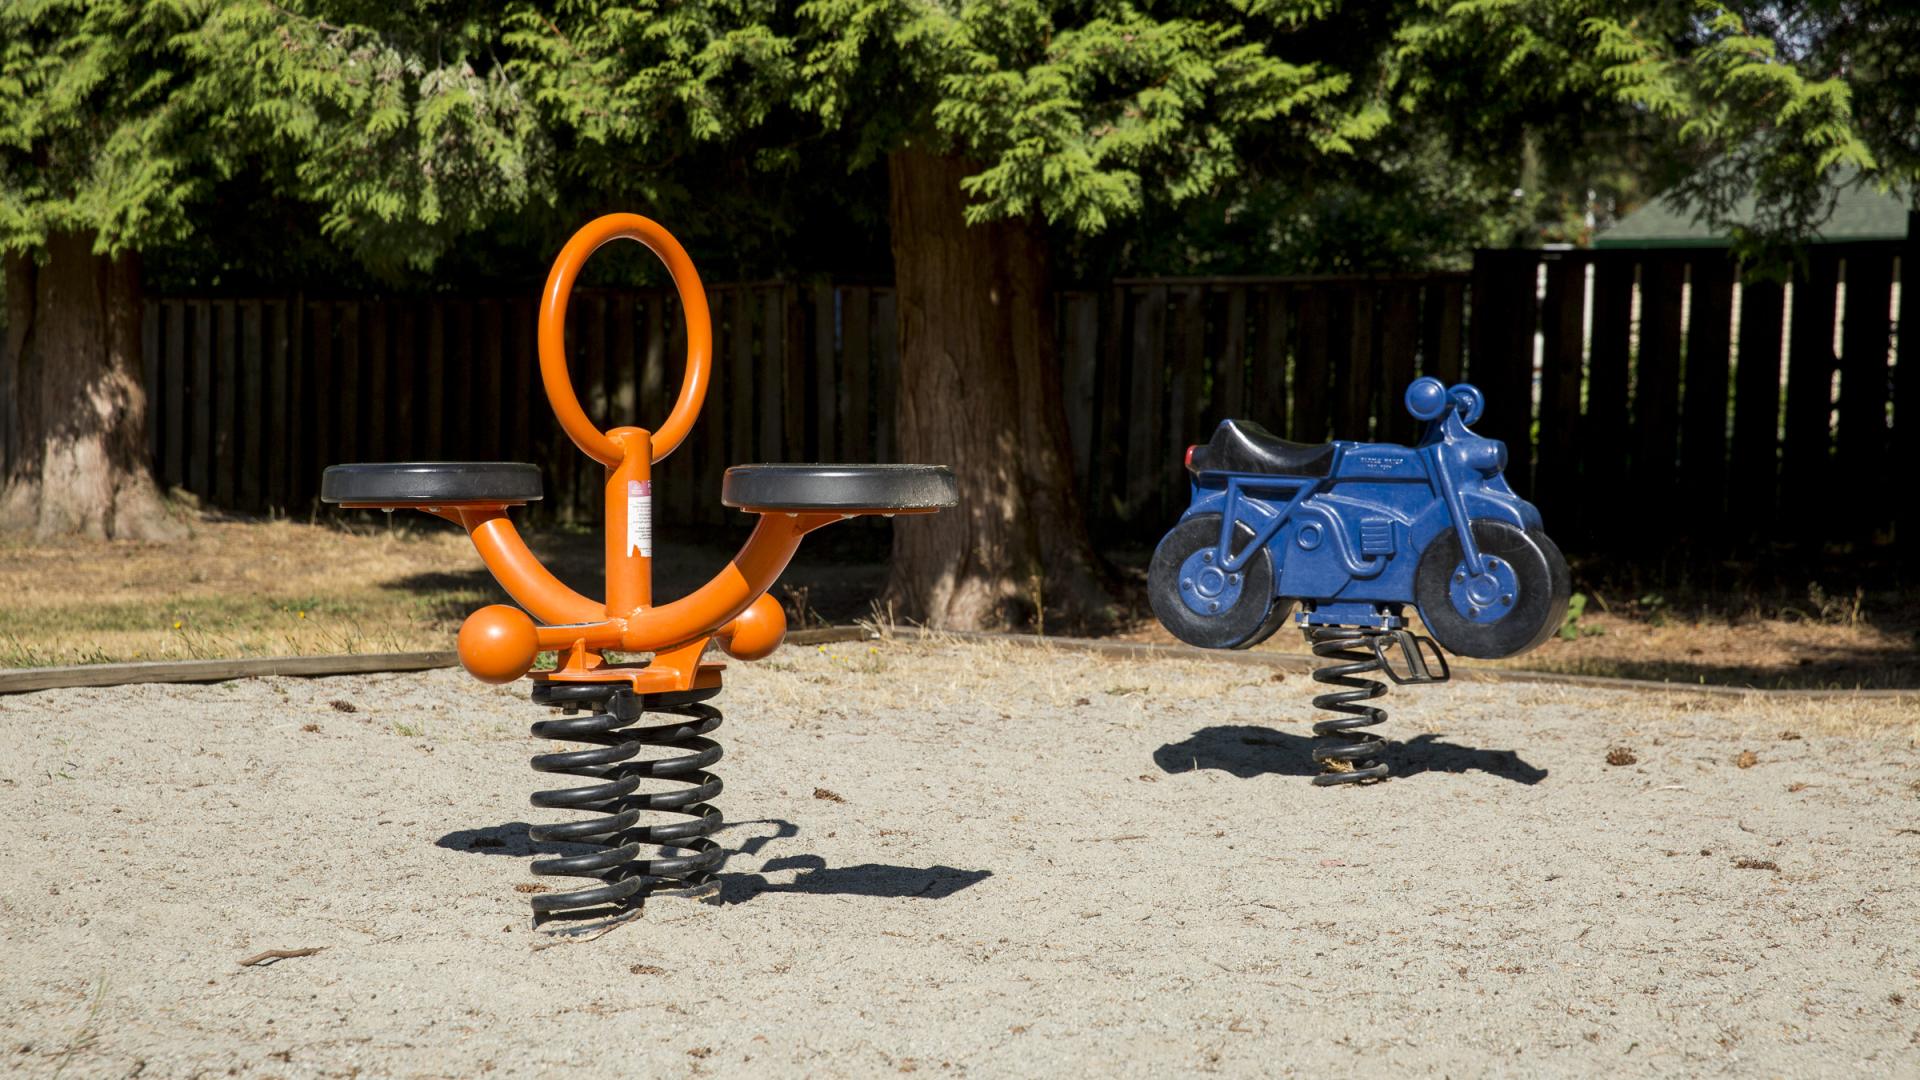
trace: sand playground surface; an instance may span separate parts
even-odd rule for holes
[[[1144,661],[1025,646],[917,640],[791,648],[760,664],[733,664],[722,696],[727,868],[717,902],[656,897],[639,918],[596,938],[558,939],[529,927],[526,823],[560,819],[526,804],[537,777],[526,686],[487,688],[456,672],[54,691],[0,698],[0,810],[11,829],[0,889],[0,1072],[31,1076],[946,1075],[1920,1076],[1920,704],[1882,698],[1820,700],[1468,682],[1396,690],[1386,701],[1395,778],[1363,789],[1311,788],[1306,676],[1229,663]],[[263,950],[320,951],[242,967]]]

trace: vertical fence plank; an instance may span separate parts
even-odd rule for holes
[[[1726,525],[1727,443],[1733,268],[1730,258],[1716,251],[1702,252],[1692,260],[1683,395],[1681,407],[1680,488],[1694,536],[1722,536]]]
[[[241,398],[242,406],[238,420],[240,428],[238,499],[245,509],[258,511],[264,504],[263,475],[267,468],[263,454],[263,437],[279,439],[279,431],[265,432],[265,369],[263,331],[264,302],[255,299],[241,303],[240,352]]]
[[[166,416],[163,479],[167,486],[185,486],[187,482],[185,470],[188,415],[186,396],[191,358],[187,350],[187,306],[180,300],[167,300],[165,304],[165,360],[162,366]]]
[[[315,473],[341,459],[334,456],[334,431],[336,427],[333,389],[339,374],[334,361],[334,305],[320,302],[310,307],[307,313],[313,327],[313,360],[307,372],[307,393],[313,405],[313,432],[309,444],[319,459],[308,466]]]
[[[143,385],[147,393],[145,422],[148,440],[147,455],[150,467],[157,470],[163,460],[164,448],[165,407],[160,363],[161,309],[157,302],[149,300],[143,303],[141,328]],[[0,436],[0,456],[5,453],[5,440]]]
[[[1286,436],[1296,441],[1317,442],[1327,439],[1329,422],[1328,398],[1332,360],[1330,348],[1330,294],[1325,288],[1310,286],[1298,292],[1297,348],[1293,370],[1292,417]]]
[[[807,460],[807,405],[809,394],[808,369],[806,361],[807,348],[805,319],[796,286],[782,286],[782,303],[785,313],[783,366],[784,370],[784,389],[782,422],[783,460],[796,462]]]
[[[1739,535],[1755,536],[1772,525],[1777,488],[1781,407],[1781,368],[1785,288],[1780,282],[1742,280],[1741,287],[1739,345],[1735,373],[1734,429],[1729,478],[1729,529]]]
[[[838,432],[835,422],[839,412],[838,370],[835,361],[836,322],[835,290],[830,284],[818,283],[812,289],[812,359],[814,374],[812,419],[814,427],[810,441],[815,448],[815,461],[837,460]]]
[[[1507,478],[1523,496],[1532,496],[1532,443],[1535,333],[1539,316],[1537,289],[1540,253],[1533,250],[1481,251],[1474,253],[1472,309],[1469,327],[1468,377],[1486,395],[1487,409],[1478,427],[1485,436],[1505,442],[1509,456]]]
[[[667,413],[666,369],[667,361],[665,354],[666,338],[664,299],[657,293],[648,293],[642,302],[645,324],[645,355],[640,368],[639,404],[642,426],[654,431],[665,421]]]
[[[309,493],[317,488],[320,478],[312,458],[311,445],[313,428],[307,388],[310,360],[308,340],[309,323],[306,300],[303,294],[295,294],[288,302],[286,334],[288,346],[286,383],[289,401],[286,412],[287,466],[287,507],[293,509],[307,505]]]
[[[1251,374],[1252,398],[1244,408],[1232,414],[1232,418],[1257,420],[1295,438],[1301,438],[1289,428],[1288,376],[1290,341],[1291,294],[1285,287],[1263,287],[1256,298],[1256,320]]]
[[[1588,385],[1580,448],[1581,495],[1577,526],[1597,538],[1602,547],[1618,539],[1627,516],[1617,510],[1632,503],[1628,497],[1626,464],[1629,429],[1629,378],[1636,265],[1630,252],[1595,253]]]
[[[263,362],[265,378],[265,414],[263,421],[268,430],[264,443],[265,501],[268,507],[284,511],[291,503],[288,468],[289,431],[288,413],[292,399],[288,385],[289,368],[288,305],[283,298],[267,303],[264,322],[266,335]]]
[[[1381,423],[1377,429],[1381,437],[1393,442],[1410,443],[1418,437],[1420,427],[1402,405],[1407,387],[1415,380],[1419,330],[1417,285],[1397,284],[1386,288],[1380,304],[1379,364],[1380,384],[1376,397]]]
[[[362,389],[363,381],[362,358],[362,305],[356,301],[339,304],[338,340],[335,357],[335,386],[337,390],[336,461],[356,460],[362,432],[361,420],[366,409]]]
[[[481,342],[476,360],[480,369],[472,374],[485,397],[476,409],[475,423],[482,440],[481,453],[475,455],[488,460],[509,460],[511,427],[506,411],[505,368],[509,362],[506,356],[506,324],[503,303],[491,299],[478,302],[476,315]],[[608,422],[608,426],[632,422],[622,418]]]
[[[759,326],[760,342],[756,380],[756,405],[758,424],[758,435],[752,460],[756,462],[773,462],[782,459],[781,428],[786,392],[783,373],[785,350],[784,334],[786,326],[781,289],[762,287],[756,291],[760,308]],[[892,316],[890,293],[884,300],[882,331],[887,332],[886,323]],[[891,434],[891,415],[882,415],[882,438]],[[888,404],[882,413],[890,413],[890,396],[883,395],[882,402]],[[886,443],[883,452],[890,451],[891,443]]]
[[[843,290],[844,345],[843,352],[843,377],[845,412],[840,421],[844,436],[839,446],[846,461],[859,462],[870,460],[872,456],[871,381],[871,288],[860,287]]]
[[[1371,439],[1375,414],[1374,402],[1379,381],[1375,344],[1376,308],[1379,291],[1372,285],[1363,283],[1352,287],[1346,301],[1345,359],[1336,373],[1336,397],[1337,403],[1336,438]]]
[[[1426,335],[1423,345],[1422,373],[1435,377],[1449,385],[1459,381],[1463,368],[1464,334],[1467,294],[1466,283],[1457,279],[1449,279],[1436,283],[1429,283],[1426,290],[1425,321]]]
[[[238,410],[238,376],[237,311],[234,301],[223,300],[215,303],[216,328],[215,341],[214,475],[211,495],[216,505],[230,507],[234,505],[235,492],[236,446],[235,418]]]
[[[530,462],[534,455],[534,401],[541,393],[534,369],[536,352],[537,315],[534,303],[527,299],[516,299],[512,304],[512,317],[515,346],[512,351],[512,366],[508,397],[511,402],[511,461]],[[648,418],[641,423],[658,423]]]
[[[452,456],[445,442],[446,386],[446,347],[445,304],[435,299],[424,309],[425,327],[425,342],[423,380],[425,388],[424,415],[424,455],[435,460],[449,460]],[[555,498],[561,493],[550,486],[553,477],[549,477],[548,498]]]
[[[1129,289],[1114,285],[1102,292],[1100,363],[1096,417],[1093,429],[1094,460],[1089,467],[1088,505],[1095,520],[1106,524],[1118,518],[1125,495],[1124,479],[1126,464],[1126,403],[1130,380],[1126,365]]]
[[[1569,253],[1557,253],[1547,258],[1545,291],[1541,313],[1542,344],[1539,440],[1534,480],[1530,487],[1546,521],[1571,524],[1579,498],[1576,453],[1580,438],[1580,404],[1584,381],[1584,324],[1588,259]]]
[[[387,389],[391,397],[390,407],[383,412],[390,418],[391,427],[386,438],[388,452],[395,460],[416,460],[423,456],[416,440],[419,416],[418,401],[419,380],[417,370],[423,351],[420,345],[419,301],[408,301],[394,305],[390,315],[393,342],[388,357]]]
[[[1168,409],[1152,473],[1158,496],[1149,503],[1153,517],[1164,520],[1179,514],[1184,496],[1175,480],[1187,446],[1202,440],[1201,418],[1206,404],[1204,390],[1206,377],[1205,324],[1206,289],[1202,286],[1185,286],[1170,294],[1175,328],[1168,341],[1165,363],[1170,368]]]
[[[623,291],[614,298],[612,305],[608,395],[611,421],[615,425],[640,425],[658,424],[660,420],[640,414],[638,406],[638,380],[639,362],[642,358],[638,351],[636,328],[636,300],[634,294]]]
[[[211,497],[214,459],[214,342],[213,307],[207,300],[193,303],[193,371],[191,393],[193,401],[193,432],[187,449],[189,489],[204,498]]]
[[[1094,454],[1094,435],[1097,407],[1099,307],[1097,293],[1073,292],[1063,295],[1064,339],[1062,349],[1064,368],[1063,388],[1076,490],[1089,495],[1089,473]]]
[[[1816,247],[1808,257],[1805,269],[1793,280],[1781,488],[1793,498],[1828,489],[1831,454],[1832,379],[1836,365],[1833,348],[1839,263],[1837,255]],[[1818,536],[1823,524],[1815,513],[1794,514],[1794,532],[1801,540]]]
[[[1149,286],[1138,295],[1134,312],[1128,413],[1132,435],[1126,439],[1126,461],[1125,516],[1132,518],[1147,510],[1157,490],[1159,440],[1153,436],[1165,425],[1164,388],[1165,325],[1169,291],[1165,285]]]
[[[1232,286],[1227,289],[1220,361],[1215,374],[1212,416],[1214,420],[1243,417],[1245,413],[1248,370],[1247,340],[1248,290],[1245,286]],[[1196,434],[1200,439],[1208,436],[1204,430]]]
[[[382,461],[394,459],[389,443],[389,433],[393,425],[393,399],[389,392],[390,339],[389,332],[390,305],[381,299],[365,303],[363,316],[364,356],[362,388],[364,431],[363,438],[351,448],[357,460]]]
[[[1670,520],[1693,523],[1694,519],[1675,503],[1679,394],[1682,347],[1681,329],[1686,265],[1682,257],[1664,253],[1648,259],[1643,265],[1640,293],[1642,315],[1640,345],[1634,368],[1632,451],[1629,466],[1640,514],[1651,520]]]
[[[1891,509],[1884,497],[1889,392],[1890,312],[1893,267],[1891,250],[1860,250],[1848,253],[1845,270],[1846,283],[1836,440],[1836,462],[1844,504],[1850,508],[1844,534],[1856,539],[1869,539],[1874,531],[1890,523]]]

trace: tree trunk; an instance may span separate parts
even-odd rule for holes
[[[145,390],[141,384],[139,264],[135,255],[102,256],[94,252],[90,233],[58,233],[49,238],[46,264],[38,266],[28,254],[5,253],[7,320],[0,370],[4,474],[0,476],[0,529],[30,532],[41,537],[84,535],[103,538],[170,539],[184,534],[184,528],[167,514],[151,475],[147,449]]]
[[[934,516],[896,518],[892,566],[885,596],[895,615],[954,630],[1023,626],[1097,632],[1118,616],[1111,576],[1093,549],[1073,481],[1044,233],[1025,219],[967,227],[960,180],[974,170],[964,160],[906,149],[890,155],[890,219],[898,301],[900,373],[897,421],[902,460],[952,465],[958,482],[960,505]]]

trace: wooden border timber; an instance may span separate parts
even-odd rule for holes
[[[949,639],[967,642],[1003,642],[1030,647],[1047,647],[1119,657],[1225,663],[1308,672],[1317,667],[1318,659],[1310,655],[1263,651],[1211,650],[1183,645],[1106,641],[1090,639],[982,632],[929,630],[917,627],[897,627],[893,634],[933,642]],[[1920,700],[1920,689],[1827,690],[1811,689],[1770,689],[1594,676],[1453,664],[1453,675],[1465,681],[1557,684],[1585,688],[1646,692],[1695,693],[1729,696],[1759,695],[1800,700],[1849,699]]]
[[[101,664],[0,670],[0,695],[55,689],[105,687],[150,683],[208,683],[269,676],[317,677],[377,673],[401,673],[457,667],[459,662],[454,651],[321,656],[253,658]],[[785,643],[800,646],[868,639],[870,632],[861,627],[825,627],[789,632]]]

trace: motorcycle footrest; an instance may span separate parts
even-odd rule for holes
[[[1386,675],[1396,684],[1411,685],[1449,682],[1450,671],[1444,654],[1432,639],[1401,629],[1370,635],[1370,644]],[[1401,667],[1396,666],[1394,655],[1399,655]]]

